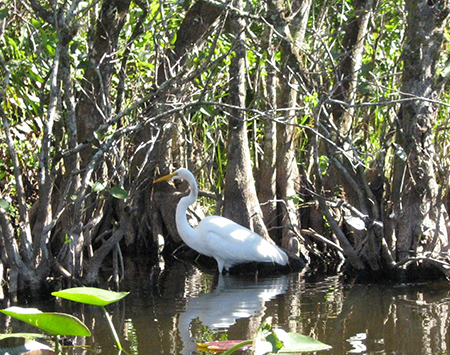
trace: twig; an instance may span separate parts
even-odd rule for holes
[[[340,252],[344,254],[345,252],[343,248],[337,244],[331,241],[325,237],[319,234],[315,231],[309,228],[310,229],[303,229],[301,230],[301,234],[310,236],[326,244],[331,246]]]

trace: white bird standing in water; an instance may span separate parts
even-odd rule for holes
[[[222,273],[224,268],[227,270],[231,267],[240,263],[255,262],[270,262],[285,265],[288,263],[288,257],[286,253],[277,246],[266,240],[256,233],[226,218],[219,216],[209,216],[203,219],[196,228],[191,227],[188,222],[186,215],[188,207],[196,201],[198,196],[198,190],[197,183],[193,174],[187,169],[181,168],[172,173],[161,177],[153,182],[156,183],[170,179],[182,179],[187,181],[190,187],[190,193],[179,201],[176,211],[176,224],[179,235],[188,246],[200,253],[213,258],[217,261],[219,272]]]

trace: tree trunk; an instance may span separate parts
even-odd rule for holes
[[[286,117],[282,123],[277,124],[277,154],[276,158],[277,198],[282,201],[279,205],[280,223],[282,227],[282,246],[296,254],[305,253],[303,244],[299,238],[301,226],[296,206],[292,197],[296,195],[300,189],[300,176],[297,165],[296,145],[298,130],[295,126],[297,122],[297,116],[295,110],[285,112]],[[282,1],[269,1],[269,11],[273,26],[281,32],[282,36],[280,46],[284,58],[283,65],[280,71],[280,92],[278,106],[295,108],[297,104],[299,83],[293,77],[292,73],[296,73],[300,76],[302,71],[300,58],[298,50],[298,40],[303,40],[304,32],[305,18],[308,18],[311,5],[311,0],[300,1],[298,13],[302,16],[297,15],[290,27],[285,17]],[[298,28],[298,33],[292,34],[290,28]]]
[[[338,100],[345,102],[351,105],[353,104],[357,93],[358,77],[362,64],[362,56],[364,51],[368,30],[368,26],[374,7],[374,0],[354,0],[353,5],[354,9],[353,16],[349,18],[345,31],[345,35],[343,41],[343,57],[339,64],[336,76],[340,82],[338,82],[334,97]],[[352,134],[353,122],[354,108],[350,107],[344,107],[338,104],[334,104],[332,110],[333,118],[341,134],[345,136]]]
[[[110,115],[110,100],[111,79],[114,69],[114,61],[120,32],[125,22],[131,0],[104,0],[101,9],[100,15],[95,25],[92,48],[90,52],[89,64],[85,71],[82,90],[79,93],[79,100],[76,107],[77,126],[78,142],[84,142],[93,138],[92,135],[98,128]],[[81,154],[83,168],[89,163],[95,153],[94,149],[88,146]]]
[[[211,2],[202,0],[198,0],[187,12],[177,32],[176,39],[173,50],[166,53],[167,58],[158,69],[158,75],[157,80],[159,84],[174,76],[186,61],[186,55],[192,50],[193,46],[201,46],[202,42],[207,38],[207,34],[213,24],[223,11],[223,7],[217,5]]]
[[[268,233],[263,221],[261,209],[257,197],[254,179],[252,173],[249,145],[247,134],[247,124],[245,112],[239,109],[233,109],[229,119],[229,132],[227,153],[228,161],[225,182],[223,214],[235,222],[248,227],[264,237],[268,238]],[[245,34],[245,20],[234,12],[231,16],[231,30],[236,39],[233,46],[235,54],[232,58],[230,66],[230,104],[241,108],[245,108],[245,63],[246,59]],[[235,0],[233,3],[234,8],[238,11],[242,9],[242,0]]]
[[[335,85],[333,99],[337,101],[331,104],[331,113],[326,119],[330,132],[329,137],[333,140],[333,144],[325,143],[328,157],[331,157],[328,176],[325,182],[325,190],[330,190],[333,194],[343,193],[347,202],[364,216],[377,221],[380,219],[379,206],[374,203],[375,199],[367,181],[366,172],[356,149],[352,146],[355,124],[355,116],[356,112],[354,106],[357,92],[358,80],[362,65],[362,59],[369,30],[369,20],[373,14],[374,0],[353,0],[353,6],[354,10],[346,25],[343,46],[342,58],[334,76],[339,80]],[[348,258],[354,269],[360,269],[367,267],[374,272],[381,269],[381,247],[383,235],[380,229],[362,228],[355,228],[345,221],[343,225],[352,236],[352,241],[348,245],[339,238],[342,248],[347,249],[345,254],[353,256]],[[336,212],[340,214],[346,219],[355,217],[353,212],[346,209],[340,209]],[[333,231],[338,237],[343,231]],[[321,211],[332,219],[330,214]],[[338,187],[342,187],[343,191],[339,191]],[[322,203],[322,209],[326,206]]]
[[[277,226],[276,177],[276,125],[275,121],[266,119],[263,123],[263,137],[262,146],[263,152],[260,157],[259,166],[259,175],[257,179],[257,185],[258,197],[261,204],[261,208],[263,215],[264,222],[269,231],[272,238],[278,234],[276,229],[271,232],[271,227]],[[275,118],[277,105],[277,88],[278,84],[276,70],[270,63],[267,67],[267,109]],[[274,63],[275,50],[274,45],[271,39],[273,35],[272,29],[266,29],[264,45],[267,52],[269,62]]]
[[[399,112],[398,142],[403,148],[407,157],[393,173],[398,177],[395,181],[403,181],[399,191],[394,191],[392,198],[397,223],[395,230],[397,258],[401,261],[410,256],[428,254],[435,255],[448,248],[447,213],[441,198],[436,180],[436,171],[433,163],[435,156],[432,131],[437,115],[437,104],[431,101],[437,99],[440,92],[438,78],[438,67],[439,53],[444,41],[443,33],[447,22],[448,1],[433,2],[421,0],[406,1],[407,21],[406,38],[402,57],[404,66],[402,80],[402,89],[403,97],[412,99],[403,103]]]

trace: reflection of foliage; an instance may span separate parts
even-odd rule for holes
[[[197,316],[191,323],[191,328],[192,338],[194,338],[196,342],[201,343],[212,341],[221,340],[228,340],[228,333],[223,331],[211,329],[208,327],[202,324]]]
[[[121,211],[114,211],[114,221],[107,220],[104,196],[89,188],[98,181],[125,205],[142,191],[133,183],[144,162],[160,163],[160,156],[151,156],[150,142],[159,140],[161,132],[167,132],[174,121],[175,128],[172,159],[185,166],[187,162],[196,167],[198,180],[202,187],[217,193],[219,208],[227,160],[228,127],[231,109],[227,106],[234,37],[230,34],[226,17],[234,12],[229,8],[222,8],[211,26],[205,29],[202,41],[193,41],[178,47],[183,34],[179,32],[194,2],[166,1],[131,2],[124,14],[124,25],[118,29],[117,48],[102,59],[111,61],[108,75],[101,72],[101,63],[94,63],[95,28],[101,8],[108,1],[56,2],[53,7],[47,2],[33,1],[27,6],[20,2],[0,4],[1,35],[0,40],[0,76],[4,94],[0,101],[5,114],[3,126],[9,126],[20,172],[15,175],[11,154],[7,146],[5,130],[0,130],[0,197],[11,204],[10,213],[6,216],[17,231],[19,210],[25,225],[29,221],[30,245],[45,245],[51,238],[57,246],[78,227],[86,233],[85,240],[100,240],[106,230],[115,230],[131,218],[122,219]],[[269,153],[264,151],[265,124],[275,122],[280,127],[291,118],[297,133],[285,140],[293,140],[295,164],[307,168],[307,178],[314,183],[321,179],[334,181],[336,158],[349,163],[346,178],[360,188],[359,203],[367,202],[371,207],[355,206],[361,210],[377,210],[380,215],[368,216],[381,221],[387,206],[375,203],[378,196],[365,196],[375,184],[379,184],[379,195],[389,201],[389,190],[392,186],[392,163],[398,152],[394,144],[401,94],[402,51],[405,40],[406,13],[403,5],[393,0],[375,2],[367,32],[364,36],[360,65],[355,70],[355,88],[351,102],[332,102],[345,80],[345,60],[352,52],[345,42],[359,16],[355,9],[361,1],[312,1],[305,22],[307,35],[297,42],[296,35],[303,25],[297,22],[302,15],[295,2],[277,10],[286,20],[286,30],[274,23],[266,2],[248,1],[243,16],[246,22],[246,116],[251,157],[256,177],[259,172],[259,160]],[[436,154],[437,183],[441,186],[440,195],[447,195],[450,140],[448,105],[437,103],[434,139]],[[102,129],[95,128],[81,139],[68,125],[86,121],[71,111],[70,102],[79,109],[82,96],[95,79],[103,75],[108,78],[103,89],[94,95],[102,98],[91,103],[91,112],[100,111],[101,123],[108,122]],[[294,84],[296,97],[293,107],[269,107],[268,96],[270,71],[276,72],[278,89]],[[443,90],[441,101],[448,101],[449,49],[442,45],[438,70]],[[348,135],[339,133],[339,117],[325,117],[334,105],[352,112]],[[103,156],[89,172],[68,160],[82,161],[84,152],[91,148]],[[56,226],[65,223],[63,209],[72,209],[77,220],[65,230]],[[153,228],[146,223],[132,231],[129,240],[137,240]],[[22,177],[25,193],[24,208],[18,209],[18,176]],[[43,215],[24,218],[40,198],[53,209],[48,212],[38,206],[32,211]],[[161,83],[161,69],[167,62],[170,68],[167,81]],[[285,51],[292,43],[296,43],[296,59]],[[364,257],[374,251],[357,250],[356,257],[365,262]],[[74,250],[95,250],[81,241]],[[381,240],[383,236],[361,236],[361,240]],[[82,143],[86,145],[71,155],[67,152]],[[54,68],[61,69],[53,85],[52,76]],[[8,240],[20,240],[24,228]],[[73,259],[89,262],[90,252],[84,258],[79,255]],[[127,205],[126,211],[144,210],[140,207]],[[52,225],[33,226],[35,220],[44,224],[53,219]],[[333,153],[323,149],[327,144],[337,149]],[[46,172],[50,175],[46,181],[38,181]],[[66,256],[61,265],[70,269]],[[68,22],[55,22],[57,15]],[[145,160],[135,157],[145,151],[145,155]],[[339,235],[334,225],[329,224],[335,235]],[[43,7],[41,12],[35,11],[36,4]],[[31,271],[43,269],[32,264]],[[204,1],[207,6],[214,6],[215,2]],[[26,250],[26,246],[20,245],[15,250]],[[89,198],[89,208],[82,205]],[[87,274],[74,269],[74,274]],[[287,75],[295,78],[289,83]],[[373,180],[366,177],[373,172]],[[42,281],[49,275],[40,275]]]

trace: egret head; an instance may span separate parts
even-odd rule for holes
[[[174,172],[167,175],[161,177],[155,180],[154,183],[156,183],[164,181],[171,179],[182,179],[190,181],[193,177],[192,173],[189,170],[184,168],[180,168]]]

